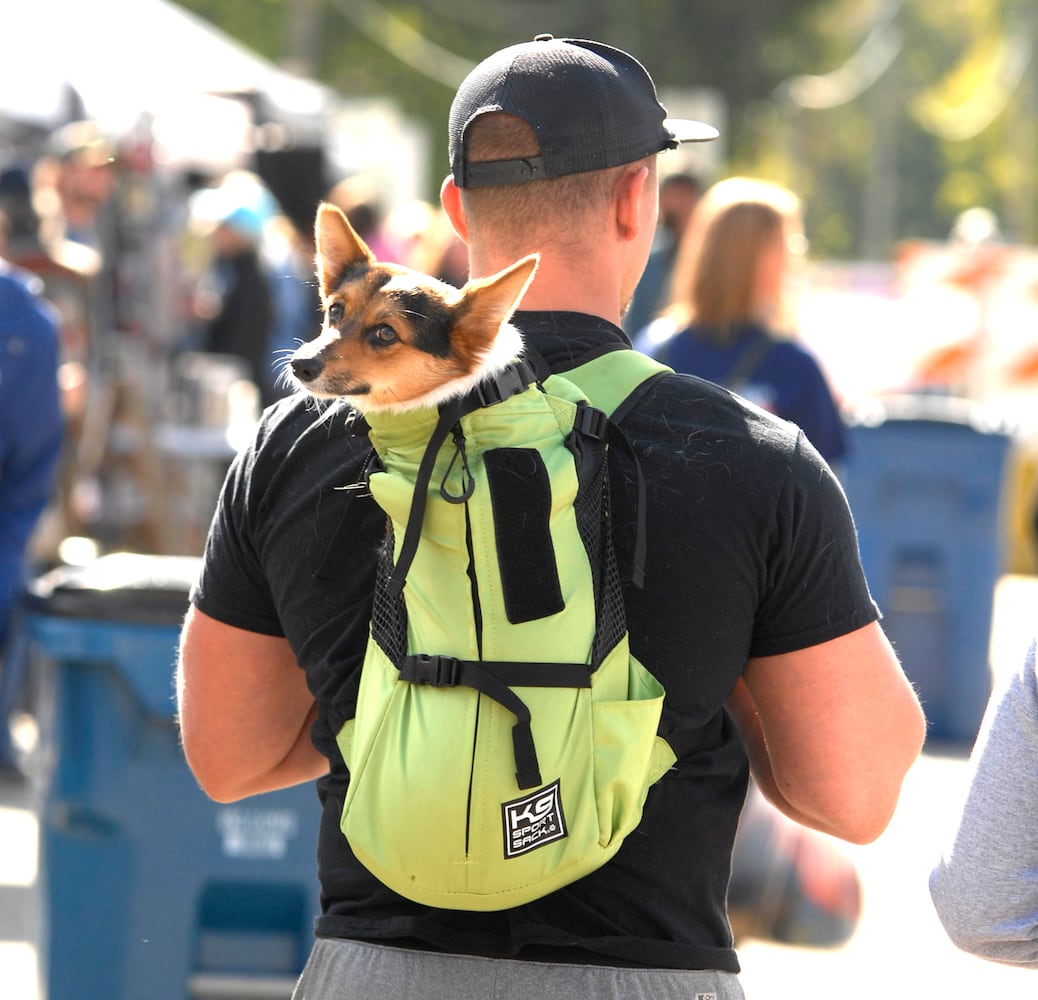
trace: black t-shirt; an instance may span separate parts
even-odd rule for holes
[[[344,408],[322,411],[304,396],[283,400],[265,413],[254,442],[233,463],[216,513],[194,602],[206,614],[233,626],[288,638],[319,704],[313,742],[331,761],[331,773],[318,784],[323,809],[318,856],[324,911],[317,925],[318,936],[392,940],[468,953],[681,968],[739,970],[724,909],[731,849],[749,771],[741,742],[722,706],[749,657],[787,652],[824,642],[877,619],[860,566],[854,529],[841,488],[799,430],[690,375],[660,378],[623,422],[648,484],[648,549],[644,589],[625,588],[632,651],[666,688],[666,709],[696,733],[692,748],[649,792],[642,821],[607,866],[532,904],[490,914],[439,910],[406,901],[382,885],[355,860],[337,825],[349,777],[334,745],[334,732],[351,714],[368,628],[376,551],[385,520],[374,504],[348,500],[368,452],[367,440],[351,432]],[[524,312],[514,319],[528,342],[556,372],[573,368],[586,353],[629,343],[618,327],[582,314]],[[611,464],[615,534],[622,564],[634,534],[635,488],[624,458]]]

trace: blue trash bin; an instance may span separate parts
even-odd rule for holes
[[[304,785],[226,805],[213,803],[198,787],[185,762],[174,717],[174,665],[180,625],[199,561],[180,557],[112,555],[82,569],[59,569],[34,584],[23,617],[27,649],[41,680],[40,728],[45,777],[40,821],[41,899],[44,913],[40,968],[48,1000],[203,1000],[207,998],[288,998],[309,952],[320,899],[315,865],[319,806],[313,785]]]
[[[988,410],[969,401],[933,395],[885,400],[852,425],[844,483],[858,531],[863,566],[874,597],[884,615],[883,624],[921,698],[928,721],[928,738],[936,742],[973,743],[991,690],[990,643],[995,589],[1003,566],[1001,527],[1003,489],[1012,437]]]

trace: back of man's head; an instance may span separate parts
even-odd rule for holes
[[[460,85],[450,113],[449,144],[453,182],[465,193],[466,211],[477,219],[507,203],[500,213],[522,220],[546,215],[535,210],[546,196],[554,218],[563,208],[569,218],[597,203],[611,188],[616,169],[648,158],[683,141],[704,141],[717,137],[716,129],[699,122],[668,118],[646,69],[631,55],[600,42],[539,36],[533,41],[506,47],[480,63]],[[485,188],[497,193],[483,196]]]

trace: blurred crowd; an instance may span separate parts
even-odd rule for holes
[[[377,177],[361,174],[327,178],[308,198],[286,186],[284,171],[270,173],[237,165],[222,172],[189,167],[171,170],[156,162],[147,143],[108,134],[93,120],[79,120],[59,128],[34,150],[0,149],[0,257],[39,282],[39,291],[57,314],[60,345],[58,371],[65,435],[54,498],[34,538],[34,562],[51,562],[67,539],[88,539],[97,550],[129,549],[160,554],[196,554],[238,429],[248,427],[262,407],[293,390],[285,366],[296,345],[316,335],[321,323],[313,265],[312,217],[320,199],[338,204],[381,259],[413,265],[460,286],[468,272],[465,251],[438,207],[424,201],[395,201]]]
[[[229,168],[163,165],[147,137],[109,135],[91,119],[59,127],[30,150],[0,146],[0,256],[39,279],[43,296],[57,310],[60,331],[59,380],[66,433],[54,497],[34,541],[36,562],[51,561],[67,538],[87,538],[100,550],[126,549],[163,554],[197,554],[222,476],[236,443],[264,406],[293,390],[286,363],[295,346],[318,333],[320,317],[313,267],[312,213],[321,199],[339,205],[379,258],[412,266],[460,286],[467,276],[466,251],[437,203],[397,198],[381,177],[365,172],[336,176],[326,163],[297,170],[295,160],[274,170],[259,154]],[[1004,262],[1032,260],[1001,243],[996,219],[976,209],[943,246],[907,242],[898,247],[887,287],[857,298],[837,282],[874,272],[831,269],[835,288],[825,288],[826,271],[815,264],[813,295],[805,297],[804,222],[796,195],[766,181],[730,178],[718,183],[682,168],[661,177],[659,228],[648,266],[625,318],[625,329],[637,346],[677,367],[710,377],[797,421],[833,464],[845,460],[839,413],[875,388],[969,395],[992,387],[979,381],[1004,343],[1014,351],[1016,385],[1038,380],[1038,341],[990,335],[1001,315],[989,291],[1010,272]],[[728,299],[720,312],[702,297],[704,284]],[[897,299],[899,323],[879,311]]]

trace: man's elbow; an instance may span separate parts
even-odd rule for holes
[[[858,845],[871,844],[884,833],[894,816],[899,796],[899,788],[895,790],[885,790],[881,793],[876,792],[844,801],[839,809],[834,809],[827,818],[826,827],[830,834],[850,843]]]
[[[212,779],[199,777],[196,772],[196,779],[202,791],[213,801],[222,804],[234,803],[248,797],[252,793],[231,782],[217,778]]]
[[[869,774],[863,776],[858,786],[860,794],[851,797],[855,807],[848,811],[847,829],[842,838],[856,844],[871,844],[885,831],[895,814],[906,775],[921,753],[926,738],[926,719],[915,697],[907,699],[898,724],[891,729],[884,741],[885,745],[872,761]]]
[[[240,777],[230,771],[218,755],[207,755],[191,748],[185,741],[182,747],[187,764],[201,790],[212,800],[219,803],[228,803],[235,802],[247,797],[251,792],[242,783]]]
[[[827,792],[818,792],[814,803],[804,803],[805,812],[813,812],[821,819],[827,832],[843,840],[860,845],[871,844],[884,833],[895,815],[906,776],[921,751],[923,740],[923,726],[918,734],[906,733],[899,747],[888,746],[886,759],[881,762],[871,761],[865,770],[857,769],[846,771],[835,787],[830,785]]]

